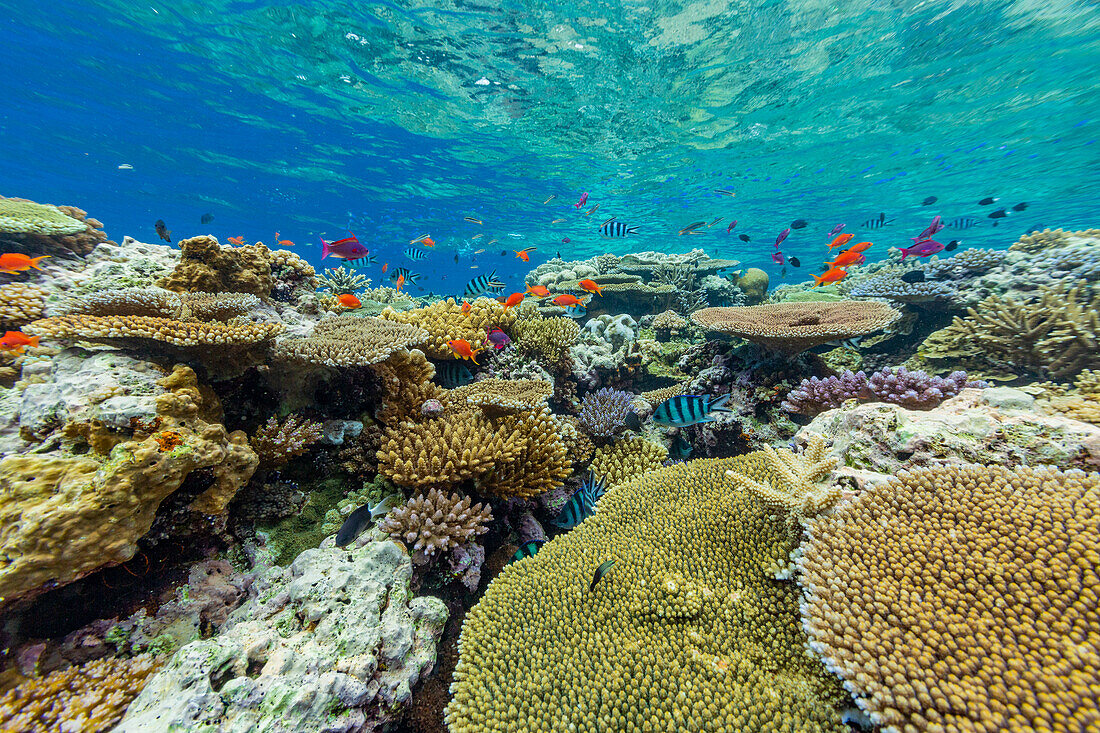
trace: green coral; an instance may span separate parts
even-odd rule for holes
[[[345,494],[343,479],[336,477],[323,480],[312,492],[300,512],[261,529],[267,533],[267,542],[272,554],[274,564],[285,566],[290,564],[299,554],[307,549],[316,548],[329,533],[324,532],[326,514],[336,507]]]
[[[87,228],[86,224],[63,213],[57,207],[26,201],[20,201],[12,199],[0,198],[0,233],[35,234],[50,236],[59,235],[69,235],[84,232]]]

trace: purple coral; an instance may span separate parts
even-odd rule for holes
[[[611,437],[623,429],[627,417],[631,410],[631,404],[634,398],[630,393],[606,387],[586,395],[582,402],[578,416],[578,422],[581,428],[592,437]]]
[[[839,406],[848,399],[857,399],[864,402],[886,402],[900,405],[909,409],[932,409],[945,399],[955,396],[965,387],[988,387],[987,383],[979,381],[968,381],[965,371],[956,371],[945,377],[932,376],[923,371],[909,371],[904,366],[880,370],[867,377],[865,373],[846,371],[838,375],[822,379],[814,377],[802,381],[798,387],[789,392],[781,407],[788,412],[811,416]]]

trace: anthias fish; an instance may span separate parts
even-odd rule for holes
[[[580,288],[587,292],[596,294],[602,296],[602,287],[594,281],[590,279],[582,279],[579,283]]]
[[[361,302],[355,295],[345,293],[337,296],[337,301],[346,308],[351,309],[357,309],[361,307]]]
[[[836,235],[842,231],[846,224],[843,223],[839,223],[834,226],[830,231],[827,236],[832,237]]]
[[[321,238],[322,248],[322,254],[321,259],[331,256],[342,259],[352,261],[364,258],[369,254],[367,248],[362,245],[354,234],[349,232],[350,236],[342,239],[329,242]]]
[[[820,276],[816,275],[812,275],[815,282],[813,287],[817,287],[826,284],[837,282],[843,279],[847,276],[847,272],[841,268],[831,267]]]
[[[455,356],[460,359],[467,359],[476,363],[476,357],[483,349],[479,348],[475,349],[466,339],[455,339],[447,342]]]
[[[716,419],[711,413],[717,412],[728,413],[733,412],[726,406],[731,395],[725,394],[716,398],[708,395],[678,395],[667,400],[657,407],[652,416],[653,421],[659,424],[674,426],[684,426],[714,421]]]
[[[933,219],[929,225],[916,237],[912,238],[913,243],[928,239],[933,236],[944,228],[941,218],[938,214]]]
[[[944,250],[944,244],[930,239],[920,241],[913,245],[900,250],[902,255],[901,259],[904,261],[908,256],[927,257]]]
[[[545,286],[539,285],[529,285],[526,289],[526,294],[533,297],[542,298],[548,297],[550,293],[549,289]]]
[[[854,238],[854,234],[850,233],[839,234],[836,238],[835,237],[828,246],[829,250],[845,245]]]
[[[0,350],[17,354],[22,354],[26,346],[37,347],[39,344],[39,336],[33,336],[29,337],[20,331],[7,331],[0,339]]]
[[[581,193],[581,195],[577,203],[573,205],[578,209],[579,209],[585,205],[588,199],[588,192]]]
[[[33,268],[39,270],[43,269],[37,265],[41,260],[50,257],[49,255],[38,256],[33,258],[20,253],[5,253],[0,256],[0,272],[7,274],[13,274]]]
[[[775,247],[778,249],[781,244],[789,235],[792,229],[788,227],[780,232],[777,236],[775,243]]]

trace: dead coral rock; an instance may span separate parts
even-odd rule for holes
[[[182,257],[172,274],[158,281],[157,285],[166,289],[181,292],[197,291],[211,293],[234,292],[253,294],[265,299],[269,299],[274,283],[272,272],[273,257],[270,250],[263,244],[236,246],[220,245],[215,237],[204,235],[180,241]]]

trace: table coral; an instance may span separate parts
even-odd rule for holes
[[[27,326],[25,332],[38,335],[45,339],[120,342],[127,340],[150,341],[188,349],[199,347],[217,347],[248,346],[272,339],[282,331],[283,325],[276,323],[258,323],[244,319],[233,319],[227,322],[180,321],[175,319],[145,316],[95,316],[79,314],[58,316],[35,321]]]
[[[0,234],[35,234],[48,236],[69,235],[84,231],[85,227],[84,223],[64,213],[55,206],[35,203],[24,199],[6,198],[0,197]]]
[[[447,390],[443,395],[445,402],[459,408],[472,407],[478,408],[488,416],[493,417],[544,408],[547,400],[553,393],[553,384],[538,379],[505,379],[489,378]]]
[[[1100,676],[1100,658],[1093,647],[1100,636],[1100,579],[1096,547],[1100,545],[1100,475],[992,466],[948,467],[909,471],[808,523],[810,538],[803,546],[799,565],[807,595],[802,615],[811,646],[844,682],[874,723],[888,730],[1031,731],[1083,732],[1098,722],[1096,681]]]
[[[452,733],[571,730],[583,733],[612,730],[785,731],[792,733],[843,733],[840,708],[846,696],[838,683],[805,649],[805,636],[799,624],[797,585],[774,578],[799,542],[798,528],[763,506],[753,495],[724,478],[727,470],[742,471],[755,481],[763,478],[756,460],[744,458],[696,461],[669,467],[607,491],[592,516],[580,526],[542,546],[537,555],[507,566],[465,618],[446,722]],[[608,559],[615,565],[592,587],[594,570]]]
[[[232,292],[251,293],[265,299],[270,296],[274,282],[272,274],[272,252],[263,244],[235,246],[220,245],[217,239],[207,234],[179,241],[181,257],[172,274],[157,282],[158,286],[178,292],[197,291],[213,293]]]
[[[373,365],[386,359],[395,352],[423,343],[429,337],[426,331],[413,325],[373,317],[337,316],[324,319],[318,323],[310,337],[284,339],[275,346],[272,354],[274,359],[332,367],[362,366]]]

